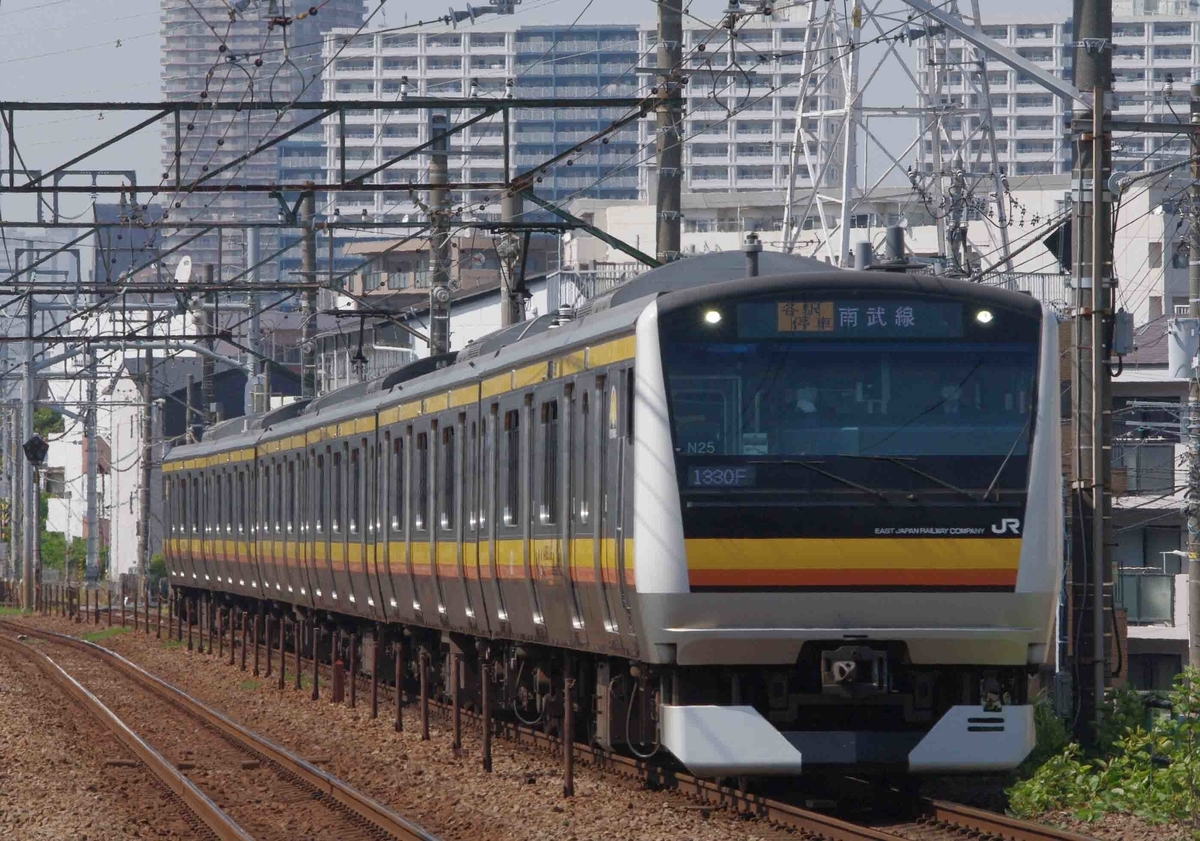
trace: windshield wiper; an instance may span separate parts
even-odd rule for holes
[[[1033,416],[1031,414],[1020,429],[1009,450],[993,478],[981,498],[982,500],[986,500],[991,493],[999,479],[1001,474],[1024,435],[1029,426]]]
[[[953,491],[969,499],[975,499],[969,491],[909,464],[905,460],[895,456],[869,455],[845,454],[839,454],[839,457],[890,462],[904,468],[915,474],[943,487]]]
[[[756,464],[787,464],[798,465],[849,487],[875,496],[884,501],[889,501],[887,496],[881,491],[858,483],[816,466],[823,463],[819,461],[788,459],[770,459],[768,460],[752,460],[747,463]]]

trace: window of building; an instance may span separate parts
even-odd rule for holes
[[[1153,56],[1155,60],[1186,60],[1190,61],[1192,57],[1192,47],[1189,45],[1170,45],[1168,46],[1155,46]]]
[[[1189,260],[1188,252],[1185,248],[1177,247],[1172,250],[1171,258],[1171,267],[1177,269],[1184,269],[1188,268]]]
[[[1145,34],[1145,25],[1141,23],[1122,23],[1114,22],[1113,27],[1113,31],[1114,37],[1123,38],[1142,38]]]
[[[984,36],[997,41],[1006,41],[1008,38],[1009,28],[1006,26],[984,26],[982,30]]]
[[[438,34],[426,36],[426,46],[430,48],[456,48],[462,46],[462,36],[457,34]]]
[[[504,48],[506,41],[506,35],[502,33],[472,33],[470,37],[470,46],[473,48],[493,48],[497,47]]]
[[[1047,47],[1021,47],[1017,49],[1018,55],[1031,61],[1038,62],[1052,62],[1054,58],[1054,52],[1053,48]]]
[[[1018,94],[1016,98],[1016,103],[1018,108],[1040,108],[1051,107],[1053,104],[1053,96],[1049,94]]]
[[[417,46],[417,36],[414,34],[400,34],[398,35],[386,35],[381,38],[380,45],[382,49],[415,49]]]
[[[1017,39],[1050,39],[1053,35],[1053,27],[1046,25],[1040,25],[1038,26],[1018,26],[1017,31]]]
[[[1148,262],[1149,268],[1162,268],[1163,258],[1163,243],[1160,241],[1152,241],[1148,243],[1149,253]]]
[[[1182,656],[1174,654],[1147,653],[1129,655],[1129,681],[1133,689],[1141,691],[1168,691],[1172,689],[1176,678],[1182,670]]]
[[[1159,22],[1154,24],[1153,31],[1155,37],[1191,37],[1191,23],[1170,22],[1172,23]]]
[[[374,60],[371,58],[350,58],[348,59],[340,59],[335,62],[334,69],[338,72],[373,72],[374,68]]]

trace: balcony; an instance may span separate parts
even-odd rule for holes
[[[1158,570],[1135,567],[1120,567],[1118,571],[1114,596],[1116,606],[1127,609],[1129,625],[1175,625],[1176,581],[1182,578],[1186,587],[1187,576],[1164,573]]]

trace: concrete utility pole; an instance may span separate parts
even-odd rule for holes
[[[139,505],[139,511],[137,545],[137,560],[143,575],[148,573],[150,562],[150,522],[151,502],[153,415],[152,416],[154,354],[152,349],[146,348],[143,353],[143,374],[141,384],[141,419]],[[189,413],[187,428],[191,429],[191,418]]]
[[[258,292],[252,292],[249,297],[250,310],[248,326],[247,346],[250,358],[247,367],[247,382],[245,404],[245,412],[257,414],[266,411],[268,401],[265,386],[265,366],[261,357],[261,328],[260,319],[261,297]],[[260,278],[259,269],[257,265],[260,259],[260,247],[259,232],[257,228],[247,228],[246,233],[246,248],[250,285],[258,285]]]
[[[1187,420],[1189,456],[1188,499],[1188,529],[1189,663],[1193,668],[1200,668],[1200,370],[1194,369],[1191,376]],[[1191,151],[1190,177],[1189,274],[1189,314],[1193,319],[1200,318],[1200,82],[1192,82],[1190,89]]]
[[[1109,178],[1111,171],[1111,143],[1103,127],[1112,60],[1112,0],[1074,0],[1075,37],[1074,84],[1078,89],[1094,91],[1092,112],[1075,110],[1072,129],[1076,139],[1076,167],[1073,175],[1074,215],[1073,221],[1074,277],[1077,294],[1074,334],[1072,401],[1074,442],[1071,511],[1072,562],[1070,591],[1073,653],[1079,685],[1078,734],[1088,742],[1095,737],[1092,725],[1099,723],[1103,698],[1109,677],[1108,654],[1115,640],[1112,634],[1111,503],[1109,496],[1111,421],[1111,375],[1107,364],[1106,325],[1110,317],[1112,273]]]
[[[215,361],[209,355],[203,355],[202,360],[201,376],[202,382],[202,412],[203,424],[205,431],[214,421],[213,405],[215,401],[214,396]],[[203,304],[196,320],[198,327],[197,333],[212,335],[214,315],[211,308],[212,300],[211,293],[205,292],[201,299]],[[204,264],[204,282],[210,289],[214,282],[214,265]],[[205,339],[206,343],[211,350],[214,344],[212,339]]]
[[[22,606],[27,610],[34,609],[34,560],[36,548],[38,516],[34,483],[34,468],[27,458],[21,458],[22,484],[21,506],[22,510]],[[36,388],[33,338],[35,326],[35,298],[31,293],[26,300],[25,337],[23,342],[24,360],[21,417],[22,424],[21,443],[27,442],[33,437]]]
[[[656,109],[657,225],[657,259],[664,263],[677,260],[681,250],[682,146],[681,133],[682,111],[682,0],[658,0],[658,23],[656,65],[656,81],[659,103]]]
[[[317,245],[315,231],[315,186],[310,182],[305,184],[306,191],[302,194],[299,220],[302,231],[302,282],[310,286],[302,293],[301,370],[301,399],[310,399],[316,396],[316,350],[315,346],[317,295],[314,285],[317,280]]]
[[[86,476],[86,563],[84,579],[89,582],[97,577],[99,554],[97,479],[98,467],[97,433],[98,398],[97,365],[95,350],[89,348],[87,355],[87,404],[85,416]]]
[[[431,233],[430,271],[431,275],[430,298],[430,354],[437,355],[448,353],[450,348],[449,326],[450,310],[450,256],[449,227],[450,193],[444,186],[448,181],[448,120],[445,112],[430,112],[431,155],[428,177],[431,188],[429,196],[429,218]]]
[[[850,219],[853,200],[853,190],[857,182],[857,133],[858,123],[861,118],[861,101],[858,77],[860,51],[858,47],[861,33],[861,9],[855,2],[848,32],[848,41],[842,61],[845,73],[845,110],[843,136],[843,175],[840,200],[840,214],[838,234],[840,244],[838,253],[839,265],[844,268],[851,265],[852,253]],[[802,95],[807,96],[808,92],[804,91]]]
[[[522,258],[521,239],[515,231],[505,231],[499,249],[503,269],[502,274],[503,281],[501,311],[501,326],[505,327],[524,321],[524,302],[521,290],[517,288],[518,267]],[[501,221],[508,223],[517,222],[523,213],[523,198],[518,194],[504,194],[501,205]]]

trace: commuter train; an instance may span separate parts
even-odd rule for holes
[[[1033,748],[1034,728],[1026,681],[1048,655],[1062,569],[1062,488],[1056,316],[1029,296],[932,276],[823,270],[808,273],[704,283],[676,270],[668,282],[651,272],[565,314],[513,325],[446,356],[424,359],[379,378],[260,415],[218,423],[199,444],[178,447],[164,460],[167,565],[176,590],[352,630],[374,644],[396,639],[408,654],[427,650],[445,688],[450,652],[461,658],[460,693],[478,709],[482,662],[496,678],[495,709],[557,729],[569,713],[576,732],[609,749],[672,757],[701,777],[784,775],[829,768],[920,774],[1011,769]],[[564,714],[562,685],[574,679],[576,703]]]

